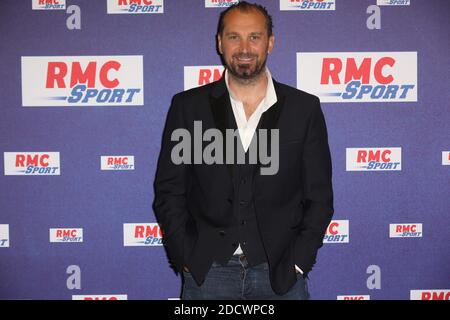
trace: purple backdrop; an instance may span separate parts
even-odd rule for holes
[[[2,80],[0,88],[0,152],[40,152],[51,151],[60,153],[60,175],[50,176],[0,175],[0,225],[7,225],[9,236],[0,248],[0,299],[71,299],[75,295],[127,295],[128,299],[165,299],[178,297],[181,283],[168,266],[163,246],[124,246],[124,223],[142,224],[156,222],[151,207],[153,199],[153,181],[165,118],[172,95],[184,89],[184,66],[213,66],[221,64],[215,49],[215,32],[220,8],[206,8],[203,0],[176,1],[165,0],[163,14],[107,14],[107,0],[67,0],[66,6],[76,5],[80,9],[81,29],[69,30],[65,24],[71,15],[64,10],[32,10],[31,1],[2,0],[0,4],[0,76]],[[297,85],[296,52],[417,52],[417,102],[321,103],[327,123],[333,162],[333,182],[335,193],[335,220],[349,220],[349,243],[326,243],[319,252],[317,264],[310,275],[311,299],[335,299],[341,295],[369,295],[371,299],[410,299],[411,290],[448,290],[450,286],[449,251],[450,167],[442,163],[442,153],[450,150],[449,76],[450,60],[448,1],[411,0],[410,6],[381,6],[381,29],[369,30],[366,25],[368,6],[376,4],[375,0],[336,0],[336,11],[280,11],[279,0],[258,1],[267,7],[274,19],[276,43],[267,63],[275,79],[293,86]],[[133,55],[143,56],[143,80],[144,102],[142,106],[96,106],[22,107],[21,57],[76,56],[112,56]],[[368,172],[346,171],[346,148],[372,148],[377,147],[402,147],[402,171]],[[106,155],[134,155],[135,171],[100,171],[100,157]],[[49,241],[49,228],[83,228],[83,243],[54,243]],[[389,238],[389,223],[422,223],[424,236],[416,238]],[[66,268],[78,265],[80,272],[74,275],[81,287],[69,289],[72,275]],[[379,266],[379,273],[368,272],[368,266]],[[378,281],[377,287],[370,289],[371,276]]]

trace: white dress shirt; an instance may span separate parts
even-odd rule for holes
[[[232,109],[237,126],[239,134],[244,150],[247,151],[262,115],[268,109],[277,102],[277,98],[271,74],[266,66],[265,70],[268,82],[265,96],[255,110],[247,120],[243,103],[234,98],[231,90],[229,86],[229,75],[228,70],[225,70],[225,81],[230,97]],[[243,254],[243,253],[240,243],[234,254],[235,255]],[[295,264],[297,271],[303,274],[302,270]]]

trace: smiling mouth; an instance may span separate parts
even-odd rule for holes
[[[248,55],[242,54],[240,55],[235,55],[233,58],[239,63],[249,63],[255,60],[257,58],[253,55]]]
[[[238,61],[243,62],[250,62],[254,60],[254,58],[238,58],[240,57],[236,58]]]

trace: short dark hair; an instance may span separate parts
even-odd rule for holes
[[[225,10],[221,12],[219,19],[218,30],[217,35],[221,35],[224,29],[224,18],[229,12],[233,10],[237,10],[245,12],[252,10],[256,10],[263,14],[266,19],[266,25],[269,38],[272,34],[273,24],[272,18],[265,7],[256,3],[252,4],[246,1],[242,1],[232,5]]]

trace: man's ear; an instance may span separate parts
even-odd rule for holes
[[[269,38],[268,52],[266,53],[270,54],[272,52],[274,45],[275,41],[275,37],[273,33]]]
[[[217,40],[218,50],[220,54],[223,54],[222,47],[221,37],[218,33],[217,38]]]

